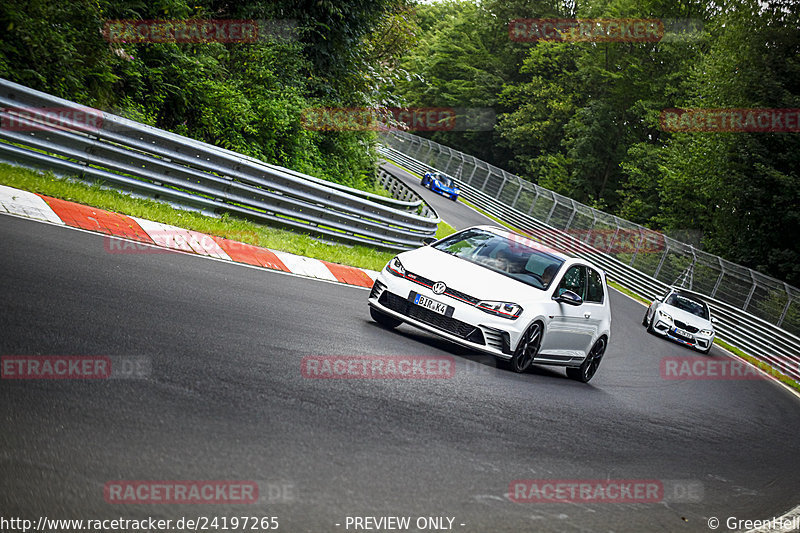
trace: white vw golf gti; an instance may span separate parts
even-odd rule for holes
[[[477,226],[456,233],[422,248],[401,253],[390,261],[375,281],[368,300],[372,319],[389,329],[405,322],[464,346],[493,355],[517,372],[524,372],[533,364],[565,366],[568,377],[587,383],[596,372],[610,339],[611,314],[605,276],[602,271],[585,261],[568,257],[520,235],[492,226]]]

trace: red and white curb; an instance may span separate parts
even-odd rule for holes
[[[259,267],[291,273],[296,275],[363,287],[371,287],[379,272],[371,270],[356,268],[260,247],[195,231],[125,215],[0,185],[0,214],[9,214],[105,234],[112,237],[104,244],[108,253],[137,253],[154,246]]]

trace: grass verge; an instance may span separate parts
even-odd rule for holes
[[[365,246],[326,243],[308,235],[296,233],[225,215],[219,218],[211,217],[192,211],[178,210],[169,205],[153,200],[135,198],[120,192],[101,188],[99,184],[89,184],[0,163],[0,184],[107,210],[176,226],[255,245],[337,263],[380,271],[395,254],[389,251],[381,251]],[[437,232],[447,231],[447,225],[441,222]]]

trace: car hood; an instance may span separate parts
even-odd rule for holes
[[[428,278],[434,282],[442,281],[450,288],[483,300],[507,301],[521,304],[525,302],[538,301],[548,301],[548,292],[526,284],[481,266],[438,250],[430,246],[399,254],[399,259],[407,271]]]
[[[702,329],[712,329],[713,327],[711,322],[677,307],[667,304],[660,304],[659,309],[671,315],[673,319],[695,326]]]
[[[450,187],[443,184],[437,180],[436,179],[436,183],[439,188],[450,192],[454,192],[458,191],[458,188],[454,186],[455,187]]]

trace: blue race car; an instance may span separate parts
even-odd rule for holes
[[[455,202],[458,198],[460,191],[453,180],[453,179],[443,173],[435,172],[426,172],[421,181],[421,185],[428,188],[434,192],[449,198]]]

